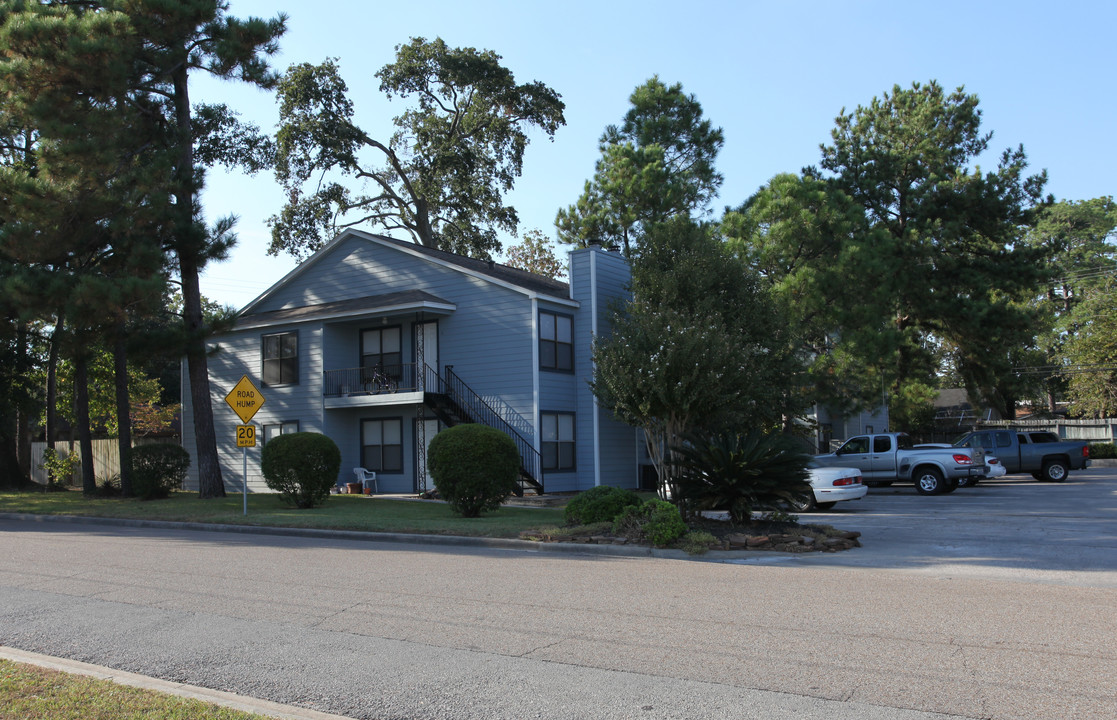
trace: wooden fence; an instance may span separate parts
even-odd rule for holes
[[[117,439],[95,439],[92,443],[93,466],[95,475],[99,480],[118,476],[120,471],[118,443]],[[48,479],[46,470],[43,466],[43,455],[47,446],[47,442],[33,442],[31,452],[31,479],[38,483],[46,484]],[[155,438],[146,438],[141,437],[133,439],[133,446],[144,444],[172,442],[177,444],[179,439]],[[68,442],[56,442],[55,447],[60,456],[67,457],[70,453],[70,446]],[[81,485],[81,473],[79,465],[71,479],[71,485]],[[80,444],[75,443],[72,450],[81,457]]]

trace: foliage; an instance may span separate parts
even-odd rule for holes
[[[340,451],[333,440],[322,434],[310,432],[284,433],[267,442],[261,453],[261,469],[268,487],[278,492],[283,501],[302,509],[314,507],[326,500],[332,487],[337,483],[341,461]]]
[[[133,473],[132,488],[135,496],[145,500],[167,498],[173,490],[182,488],[191,459],[188,451],[180,445],[171,443],[154,443],[135,446],[131,452],[131,461]]]
[[[880,405],[886,367],[901,340],[887,308],[899,278],[890,274],[891,240],[887,234],[867,227],[864,210],[831,182],[806,175],[777,174],[737,210],[727,211],[720,225],[729,247],[749,267],[756,271],[783,311],[793,333],[799,356],[807,362],[807,373],[799,389],[808,401],[851,412]],[[878,282],[856,282],[857,302],[850,302],[851,278],[871,278]]]
[[[993,172],[968,167],[988,146],[992,135],[981,133],[978,98],[960,88],[948,94],[935,82],[895,88],[867,105],[837,116],[831,144],[823,147],[822,169],[830,173],[831,184],[863,209],[869,229],[887,234],[889,253],[880,259],[878,270],[858,283],[858,287],[873,287],[881,283],[891,288],[887,308],[898,344],[887,372],[895,394],[908,382],[934,386],[933,376],[940,363],[937,352],[951,351],[955,367],[970,387],[1007,410],[1015,404],[1014,350],[1026,333],[1032,315],[1025,302],[1047,276],[1049,250],[1022,242],[1023,229],[1032,225],[1046,179],[1045,172],[1026,177],[1027,159],[1022,147],[1003,152]],[[820,170],[808,169],[812,177],[821,177]]]
[[[679,83],[668,87],[655,76],[634,90],[630,98],[631,107],[620,126],[608,125],[600,140],[601,157],[596,164],[594,177],[586,183],[583,194],[575,204],[559,211],[556,221],[560,241],[585,247],[596,242],[631,255],[642,231],[650,224],[664,221],[676,216],[703,211],[717,194],[723,178],[715,169],[716,156],[724,142],[723,133],[702,116],[702,108],[694,95],[686,95]]]
[[[77,452],[62,454],[49,446],[43,449],[43,461],[41,466],[47,473],[49,483],[55,485],[68,485],[72,483],[74,475],[81,463],[80,456]]]
[[[1091,459],[1112,459],[1117,458],[1117,443],[1089,443],[1089,450]]]
[[[585,525],[598,522],[611,522],[627,507],[641,504],[642,500],[634,491],[607,485],[600,485],[582,492],[569,501],[564,511],[564,517],[568,525]]]
[[[738,524],[748,523],[753,509],[769,509],[781,503],[798,499],[811,492],[808,468],[810,456],[804,453],[797,441],[787,436],[754,432],[744,435],[727,432],[709,436],[690,436],[685,443],[675,449],[675,463],[678,468],[678,500],[689,510],[697,511],[714,510],[728,511],[731,521]]]
[[[521,461],[515,442],[506,434],[489,426],[478,424],[462,424],[440,431],[431,441],[427,455],[429,468],[437,490],[455,511],[466,517],[477,517],[483,512],[496,510],[506,498],[516,490]]]
[[[118,420],[116,412],[116,380],[113,354],[102,347],[93,347],[88,364],[89,420],[92,426],[102,430],[111,437],[116,437],[118,432]],[[137,434],[150,434],[168,429],[178,406],[162,408],[158,407],[163,391],[158,380],[150,377],[134,363],[128,363],[128,381],[133,432]],[[57,403],[57,413],[70,424],[77,422],[74,416],[74,362],[64,359],[58,364],[57,377],[58,388]],[[40,372],[38,379],[45,381]]]
[[[677,506],[664,500],[651,499],[640,505],[626,507],[614,522],[613,529],[615,533],[633,541],[646,541],[658,547],[666,547],[687,533],[687,527]]]
[[[754,272],[729,253],[710,227],[695,225],[684,218],[650,228],[639,255],[632,262],[632,300],[615,310],[610,335],[601,335],[592,347],[596,373],[590,385],[601,404],[623,421],[644,430],[649,453],[659,472],[661,497],[671,497],[674,467],[667,462],[684,433],[726,427],[754,428],[777,425],[799,412],[798,397],[792,390],[798,383],[799,368],[785,323]]]
[[[1070,410],[1076,414],[1097,418],[1117,416],[1117,280],[1111,278],[1107,284],[1091,293],[1076,309],[1075,314],[1078,321],[1075,334],[1066,342],[1067,371],[1069,378],[1067,391],[1070,401]]]
[[[320,248],[341,229],[367,223],[388,231],[401,230],[419,244],[483,258],[500,249],[497,231],[516,232],[518,213],[502,199],[520,175],[529,129],[540,128],[549,138],[565,123],[560,95],[538,81],[519,85],[496,53],[468,48],[449,48],[442,39],[413,38],[409,44],[396,46],[396,60],[377,71],[382,90],[388,97],[415,98],[415,105],[393,119],[396,129],[390,140],[374,139],[355,123],[353,106],[335,59],[316,66],[305,63],[291,67],[279,85],[280,125],[277,135],[277,175],[290,201],[270,222],[272,231],[271,255],[284,251],[300,259]],[[371,187],[371,192],[350,189],[342,181],[346,178]]]
[[[524,270],[556,280],[565,281],[567,274],[566,264],[556,256],[554,243],[537,228],[523,232],[522,243],[506,248],[507,264],[512,267]]]
[[[713,535],[705,531],[688,531],[677,543],[684,551],[691,555],[699,555],[704,554],[713,546],[718,544],[718,539]]]

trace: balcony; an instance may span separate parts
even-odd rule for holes
[[[423,402],[423,391],[417,379],[415,363],[404,363],[390,366],[363,367],[324,371],[323,394],[326,408],[361,407],[392,405],[411,405]]]

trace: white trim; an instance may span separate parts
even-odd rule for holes
[[[538,298],[534,297],[531,300],[531,310],[532,372],[532,391],[534,436],[533,445],[536,452],[541,453],[540,371],[539,364],[539,307]],[[539,468],[542,472],[542,462]]]
[[[401,312],[436,311],[451,313],[456,311],[458,305],[451,303],[438,303],[430,301],[411,302],[360,310],[354,310],[325,315],[317,315],[305,318],[291,318],[277,321],[274,317],[247,321],[238,320],[238,324],[233,331],[313,322],[326,322],[340,319],[366,316],[371,317],[396,314]]]
[[[591,379],[595,373],[595,367],[592,357],[592,343],[597,336],[598,330],[598,299],[597,252],[591,249],[589,257],[590,265],[590,290],[591,334],[590,359]],[[599,403],[596,395],[591,392],[592,403],[594,483],[595,487],[601,485],[601,449]]]
[[[543,298],[556,303],[573,307],[579,307],[577,301],[565,300],[560,297],[528,290],[520,286],[485,275],[446,261],[431,257],[419,251],[391,242],[386,241],[378,236],[360,230],[348,229],[340,234],[270,287],[240,310],[242,314],[248,312],[264,300],[316,264],[337,245],[352,237],[365,240],[380,246],[401,252],[435,265],[456,271],[492,284],[509,289],[534,299]]]

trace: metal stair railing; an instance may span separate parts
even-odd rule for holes
[[[515,443],[520,454],[523,471],[537,487],[539,492],[543,493],[543,478],[541,454],[499,413],[453,372],[452,366],[445,366],[445,377],[440,376],[432,367],[424,366],[425,391],[447,396],[467,415],[469,420],[490,426],[502,431],[509,435]]]

